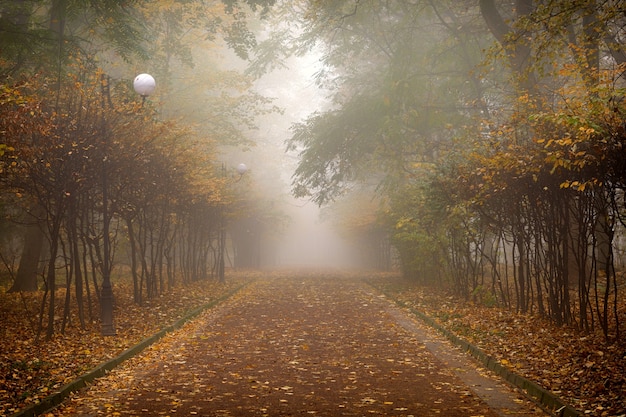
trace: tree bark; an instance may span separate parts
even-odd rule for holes
[[[480,0],[479,5],[481,13],[486,24],[492,34],[505,51],[514,72],[523,80],[520,86],[524,91],[532,92],[536,84],[536,76],[529,68],[531,53],[530,48],[523,39],[523,33],[518,32],[507,24],[497,9],[494,0]],[[534,9],[533,0],[515,0],[516,19],[529,15]]]
[[[19,292],[24,291],[29,292],[33,292],[38,289],[37,282],[37,275],[39,268],[39,261],[41,257],[41,253],[43,248],[44,234],[39,224],[33,224],[28,226],[25,235],[24,245],[18,269],[15,280],[8,292]]]

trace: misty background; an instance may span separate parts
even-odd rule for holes
[[[4,2],[0,22],[7,27],[0,67],[8,83],[2,109],[4,140],[0,147],[5,217],[3,254],[12,291],[35,291],[41,283],[55,289],[58,265],[64,265],[67,289],[75,282],[77,298],[82,297],[84,280],[91,276],[94,289],[110,281],[110,265],[118,264],[130,271],[136,302],[156,296],[177,283],[224,276],[224,254],[234,268],[355,265],[388,270],[397,267],[406,278],[449,286],[468,298],[480,291],[525,313],[535,303],[547,306],[542,294],[569,294],[571,280],[578,280],[581,306],[556,298],[556,321],[566,323],[581,310],[608,323],[609,293],[592,307],[593,289],[618,287],[617,268],[623,261],[624,96],[623,10],[610,3],[576,2],[563,11],[559,1],[540,5],[524,0],[522,10],[505,1],[457,2],[293,2],[231,1],[108,3],[104,9],[92,2]],[[156,93],[147,99],[133,91],[132,77],[145,72],[156,76]],[[249,170],[238,176],[236,167],[243,162]],[[13,95],[23,101],[16,109]]]
[[[339,234],[329,216],[325,214],[330,208],[320,207],[310,200],[294,198],[291,192],[292,175],[298,164],[298,155],[293,152],[287,152],[285,142],[293,133],[291,129],[292,125],[305,119],[315,112],[323,111],[330,106],[324,92],[315,82],[315,74],[321,70],[320,53],[313,51],[304,56],[293,56],[286,60],[284,68],[275,69],[254,81],[254,89],[262,95],[272,99],[272,103],[280,108],[282,112],[263,115],[256,118],[258,128],[246,132],[256,144],[243,151],[234,148],[226,152],[226,157],[234,167],[240,161],[246,164],[255,184],[259,188],[255,190],[269,198],[274,209],[283,213],[286,217],[285,227],[260,244],[268,246],[261,261],[261,267],[277,268],[358,268],[356,249],[353,244]],[[245,70],[237,57],[224,51],[225,63],[232,65],[240,71]]]

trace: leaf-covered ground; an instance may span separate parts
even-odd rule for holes
[[[466,302],[433,289],[421,287],[397,278],[371,280],[373,284],[411,308],[422,312],[435,319],[438,323],[497,359],[510,370],[535,382],[557,395],[567,403],[587,415],[600,416],[626,416],[626,337],[622,336],[620,341],[607,342],[600,333],[588,334],[569,327],[559,327],[535,316],[516,314],[510,311]]]
[[[100,325],[96,320],[88,322],[85,329],[81,329],[75,315],[63,334],[57,333],[51,341],[45,341],[45,333],[39,342],[35,342],[41,298],[41,294],[0,293],[0,416],[10,414],[38,401],[83,374],[178,320],[194,309],[222,296],[254,277],[250,276],[238,276],[223,284],[212,281],[201,281],[185,287],[178,287],[163,296],[146,301],[141,308],[132,302],[132,288],[123,288],[123,284],[115,283],[114,290],[116,299],[115,312],[115,326],[117,334],[114,338],[100,336]],[[100,314],[95,304],[92,312],[96,318]],[[60,331],[61,319],[57,316],[56,325]],[[58,304],[63,304],[61,295]]]
[[[355,284],[321,288],[290,279],[297,289],[283,285],[276,287],[250,286],[241,294],[159,342],[145,355],[135,357],[92,387],[91,401],[79,396],[67,404],[61,415],[73,410],[78,415],[127,413],[116,404],[139,408],[129,414],[152,415],[146,411],[157,405],[163,415],[173,414],[171,410],[184,410],[189,415],[203,415],[183,400],[182,393],[190,394],[197,404],[210,405],[213,415],[236,414],[235,406],[260,415],[281,411],[284,415],[303,412],[322,415],[317,404],[325,404],[346,415],[363,415],[367,412],[406,415],[404,408],[424,406],[448,416],[452,409],[465,410],[458,415],[494,415],[445,369],[424,359],[424,346],[393,323],[380,322],[379,297],[358,298],[362,287]],[[392,275],[367,276],[368,282],[432,317],[518,373],[546,387],[578,409],[595,416],[626,416],[626,345],[606,343],[600,336],[579,334],[570,328],[557,328],[545,322],[493,308],[480,307],[433,291],[408,284]],[[34,297],[0,293],[0,415],[9,414],[45,396],[89,370],[185,315],[190,309],[216,298],[242,283],[259,278],[259,274],[241,274],[222,285],[209,281],[178,289],[139,308],[117,288],[116,337],[100,337],[97,322],[81,331],[74,321],[63,336],[34,345],[32,325],[36,322],[38,302]],[[410,396],[427,392],[425,386],[446,398],[463,401],[456,409],[434,402],[427,404]],[[161,391],[142,388],[144,379],[158,382],[173,377],[171,386],[160,385]],[[389,381],[400,387],[392,396]],[[272,375],[278,365],[283,375]],[[424,409],[414,415],[430,415]],[[150,375],[138,375],[137,369]],[[325,402],[318,401],[321,393]]]
[[[498,416],[496,412],[418,339],[415,332],[409,331],[391,314],[392,304],[359,280],[334,275],[304,277],[300,275],[260,279],[231,299],[158,342],[147,351],[125,363],[84,391],[72,396],[54,415],[170,415],[228,416],[233,415],[283,416],[304,415],[347,416],[379,415],[408,416]],[[504,415],[544,415],[539,409],[518,398],[509,388],[503,387],[517,408]]]

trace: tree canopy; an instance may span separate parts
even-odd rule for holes
[[[459,293],[471,298],[486,288],[501,303],[520,311],[537,311],[559,323],[576,324],[586,329],[599,325],[607,337],[618,335],[616,254],[620,249],[615,235],[621,233],[623,182],[622,128],[624,46],[620,39],[625,21],[620,3],[595,1],[535,2],[530,0],[465,2],[401,1],[388,2],[360,1],[316,1],[300,8],[282,9],[303,24],[295,28],[281,27],[273,38],[273,45],[286,43],[285,54],[319,50],[324,67],[318,74],[319,85],[328,89],[332,105],[295,125],[286,148],[301,157],[293,179],[293,193],[325,205],[356,188],[358,183],[377,185],[380,210],[405,274],[424,281],[449,282]],[[266,55],[261,46],[256,69],[262,68]],[[579,285],[576,295],[569,295],[572,283]]]
[[[125,263],[132,275],[134,299],[140,304],[181,282],[189,282],[215,275],[226,248],[221,236],[231,214],[240,211],[231,179],[220,160],[220,147],[251,145],[245,131],[255,128],[254,115],[276,110],[269,100],[252,91],[249,77],[219,64],[219,54],[229,48],[244,59],[256,42],[248,23],[256,14],[266,13],[273,1],[224,2],[202,1],[96,2],[56,0],[4,2],[0,8],[0,60],[1,186],[4,220],[21,225],[15,229],[15,241],[22,241],[22,255],[2,257],[14,280],[13,290],[33,290],[41,286],[46,292],[47,316],[40,315],[39,332],[50,338],[70,322],[71,300],[76,300],[81,327],[92,321],[91,299],[100,299],[103,279],[118,264]],[[143,99],[132,91],[132,80],[137,73],[149,71],[158,80],[156,96]],[[60,306],[55,291],[64,282],[66,299]],[[199,63],[202,71],[189,71]]]

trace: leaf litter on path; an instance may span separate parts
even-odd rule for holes
[[[351,416],[373,415],[414,416],[440,415],[454,416],[543,415],[540,410],[511,395],[512,403],[524,403],[514,410],[500,409],[496,412],[425,346],[416,333],[399,322],[388,301],[379,297],[360,281],[327,276],[320,278],[285,277],[261,279],[218,308],[208,311],[95,383],[87,390],[76,394],[55,411],[53,415],[191,415],[214,416],[243,415],[293,415],[297,414]]]
[[[36,323],[44,293],[0,293],[0,393],[0,415],[10,415],[37,403],[79,377],[184,317],[198,308],[223,297],[255,278],[254,274],[247,273],[229,277],[227,283],[220,283],[215,280],[203,280],[172,288],[155,298],[145,300],[140,307],[133,300],[132,283],[115,280],[114,285],[115,302],[114,311],[115,337],[102,336],[99,320],[88,320],[82,329],[77,319],[76,305],[73,305],[71,318],[63,334],[57,333],[52,340],[36,340]],[[61,301],[64,297],[64,290],[59,288],[57,302],[62,306]],[[94,296],[91,311],[98,312],[97,303]],[[59,327],[62,320],[55,322],[55,327]]]

